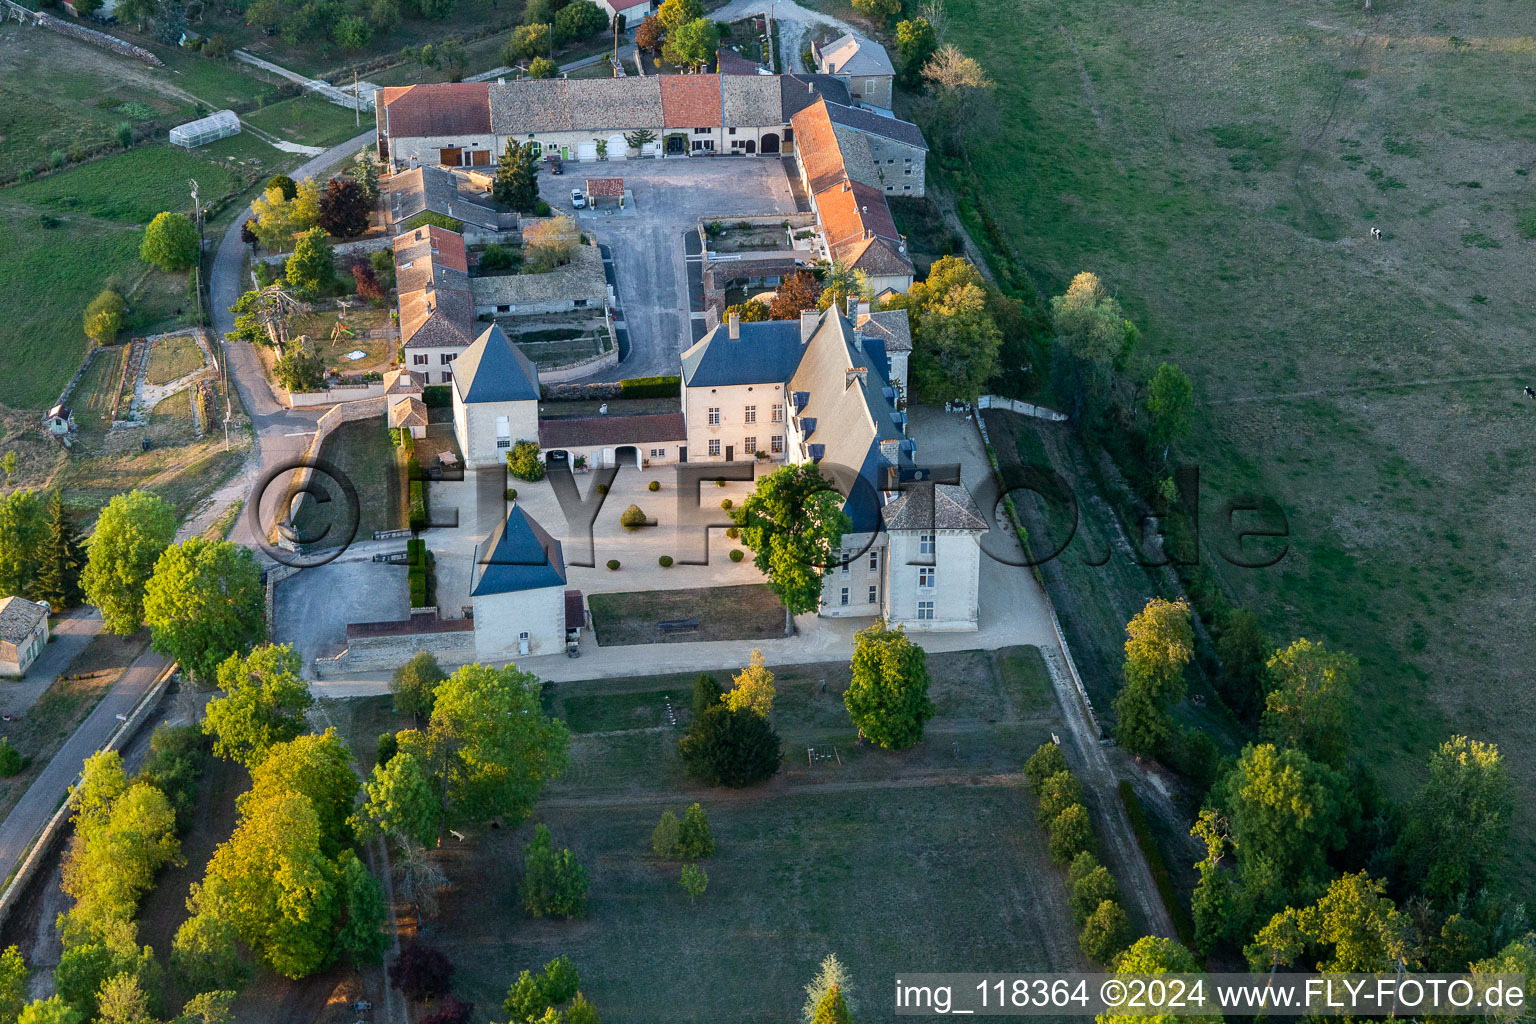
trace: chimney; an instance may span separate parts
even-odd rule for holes
[[[855,381],[862,383],[867,383],[867,367],[858,366],[848,368],[845,372],[845,390],[852,387]]]
[[[814,83],[808,80],[807,82],[808,94],[814,95],[815,90]]]
[[[893,466],[898,464],[899,460],[900,439],[882,439],[879,443],[879,449],[882,457]]]
[[[851,182],[849,179],[845,178],[842,183],[842,191],[846,193],[851,191]]]
[[[859,304],[858,296],[850,294],[846,300],[847,315],[851,318],[856,318]]]
[[[800,315],[801,335],[802,344],[808,343],[814,334],[819,323],[819,315],[817,311],[812,309],[802,311]]]
[[[728,318],[728,336],[731,341],[739,340],[740,334],[740,326],[739,313],[731,312]]]

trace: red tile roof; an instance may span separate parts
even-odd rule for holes
[[[815,201],[829,245],[835,249],[841,245],[871,237],[880,237],[899,242],[900,237],[884,196],[880,190],[844,178],[842,182],[816,194]]]
[[[377,100],[385,112],[384,123],[386,134],[391,137],[425,137],[491,133],[489,90],[487,83],[444,83],[438,84],[383,88]]]
[[[828,113],[825,100],[819,100],[794,115],[791,121],[795,137],[796,154],[801,163],[812,192],[818,193],[846,177],[843,156]]]
[[[718,127],[722,125],[722,98],[720,76],[716,74],[660,76],[662,106],[665,126],[671,128]]]
[[[622,198],[624,193],[624,180],[620,178],[587,178],[585,181],[588,197],[611,198]]]

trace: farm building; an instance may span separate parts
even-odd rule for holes
[[[223,109],[203,118],[174,127],[170,132],[170,143],[185,148],[194,148],[240,133],[242,128],[239,119],[233,110]]]

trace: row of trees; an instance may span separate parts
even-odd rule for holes
[[[323,186],[310,177],[297,182],[286,175],[279,174],[269,179],[261,194],[252,203],[252,216],[243,225],[243,236],[247,242],[258,243],[272,252],[284,251],[299,237],[315,228],[320,228],[328,235],[341,238],[356,238],[368,230],[371,213],[379,197],[379,167],[371,152],[364,151],[355,160],[350,174],[333,176]]]
[[[78,605],[83,595],[79,583],[84,559],[72,517],[64,506],[61,492],[53,491],[46,496],[27,489],[20,489],[0,497],[0,595],[20,595],[36,601],[46,601],[56,613]],[[14,453],[7,453],[8,460],[14,465]]]

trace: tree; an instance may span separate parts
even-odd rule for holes
[[[183,1006],[181,1014],[170,1024],[234,1024],[235,1019],[231,1007],[236,995],[233,990],[224,990],[200,993],[187,1001]]]
[[[851,1013],[853,1005],[850,993],[852,985],[845,969],[834,953],[829,953],[821,962],[816,976],[805,987],[806,999],[801,1012],[801,1024],[816,1024],[816,1015],[827,997],[834,989],[838,992],[847,1012]]]
[[[1069,869],[1069,900],[1074,920],[1080,928],[1104,901],[1118,901],[1119,895],[1117,886],[1107,867],[1100,864],[1091,852],[1083,851],[1074,858]],[[1108,959],[1100,959],[1100,963],[1108,963]]]
[[[733,710],[719,703],[695,719],[679,742],[679,752],[690,775],[705,785],[740,788],[766,780],[777,772],[782,754],[782,744],[777,734],[765,719],[747,710]]]
[[[39,565],[39,550],[47,531],[46,509],[38,493],[28,490],[18,490],[0,497],[0,595],[7,596],[32,592]]]
[[[1358,661],[1349,653],[1328,651],[1323,644],[1300,638],[1270,658],[1267,664],[1269,687],[1263,721],[1265,735],[1279,746],[1299,748],[1313,759],[1337,767],[1342,766],[1348,754],[1351,699],[1359,674]]]
[[[945,45],[936,49],[922,66],[920,74],[923,81],[934,88],[934,122],[950,125],[950,149],[958,149],[966,128],[977,120],[977,112],[986,106],[986,100],[995,85],[978,62],[951,45]]]
[[[335,278],[335,265],[331,247],[324,228],[317,226],[307,230],[298,236],[294,251],[285,263],[285,276],[288,283],[303,295],[315,296],[329,289]]]
[[[704,9],[700,0],[664,0],[657,13],[657,19],[665,30],[670,33],[686,23],[703,17]]]
[[[1505,853],[1513,802],[1513,790],[1508,768],[1497,746],[1457,735],[1446,742],[1431,756],[1427,781],[1413,802],[1394,857],[1407,878],[1439,905],[1447,908],[1498,884]]]
[[[1247,609],[1234,608],[1220,616],[1214,645],[1223,671],[1217,685],[1224,700],[1239,718],[1250,724],[1256,723],[1264,707],[1263,676],[1267,660],[1273,648],[1256,615]]]
[[[367,48],[373,37],[373,27],[369,21],[358,15],[344,15],[336,21],[333,32],[336,42],[346,49],[355,51]]]
[[[924,723],[935,713],[927,694],[929,681],[925,651],[906,637],[902,625],[890,630],[881,620],[855,634],[851,681],[844,693],[844,704],[860,734],[886,749],[904,750],[922,740]]]
[[[582,39],[602,31],[608,26],[608,18],[599,6],[590,0],[574,0],[556,12],[554,26],[557,39],[563,42],[569,42]]]
[[[692,692],[692,707],[693,719],[697,720],[713,708],[721,703],[723,698],[723,691],[712,675],[701,672],[694,682]]]
[[[1384,896],[1385,884],[1360,873],[1344,875],[1333,881],[1324,895],[1312,906],[1301,910],[1296,919],[1299,930],[1313,946],[1331,949],[1332,956],[1316,965],[1318,971],[1349,973],[1389,973],[1412,965],[1412,955],[1407,945],[1410,925],[1407,917],[1396,909],[1392,901]]]
[[[823,274],[821,292],[817,299],[817,310],[823,312],[834,305],[846,312],[849,298],[868,300],[874,296],[868,276],[864,271],[854,269],[841,259],[834,259]]]
[[[253,649],[247,657],[232,654],[217,668],[217,682],[224,695],[207,703],[203,725],[204,733],[214,738],[214,753],[253,768],[260,763],[274,745],[287,742],[301,735],[307,727],[305,716],[314,700],[301,676],[302,660],[291,646],[267,644]]]
[[[439,830],[457,823],[488,821],[495,818],[512,828],[527,817],[545,782],[562,774],[568,761],[569,735],[563,724],[544,715],[541,703],[541,685],[537,677],[509,666],[500,670],[474,663],[463,667],[439,685],[426,733],[413,730],[399,733],[400,751],[414,755],[438,785]]]
[[[533,59],[529,65],[529,77],[533,79],[553,79],[559,74],[559,65],[551,58],[540,56]]]
[[[535,917],[559,915],[568,919],[585,914],[588,877],[586,869],[578,863],[568,848],[556,852],[548,827],[542,823],[535,827],[534,837],[525,849],[525,873],[522,885],[524,907]]]
[[[390,687],[396,711],[411,715],[413,721],[431,717],[436,688],[447,676],[433,655],[425,651],[419,651],[408,662],[396,669],[391,678]]]
[[[375,766],[365,786],[366,800],[362,808],[359,823],[365,831],[399,832],[422,844],[433,842],[438,834],[439,803],[432,783],[415,757],[407,752],[391,757],[386,765]]]
[[[1079,802],[1066,807],[1048,824],[1050,853],[1053,861],[1058,864],[1070,864],[1076,857],[1090,848],[1092,841],[1092,827],[1086,808]]]
[[[53,611],[58,612],[78,605],[82,598],[80,577],[83,560],[76,531],[63,503],[61,491],[53,491],[48,502],[46,529],[34,575],[32,590],[37,599],[47,602]]]
[[[455,969],[452,963],[442,951],[417,941],[402,949],[389,968],[390,981],[412,1002],[423,1002],[442,997],[450,990]]]
[[[365,148],[358,153],[354,160],[352,175],[369,207],[378,201],[380,193],[379,185],[380,165],[372,150]]]
[[[18,458],[15,451],[7,451],[2,459],[0,457],[0,471],[3,471],[8,481],[17,471]]]
[[[558,1006],[570,1001],[578,992],[580,981],[579,974],[575,966],[568,956],[564,954],[545,964],[541,986],[545,997],[549,1005]]]
[[[168,272],[186,270],[198,260],[199,242],[197,230],[190,218],[184,214],[161,211],[146,228],[140,251],[141,260]]]
[[[743,544],[754,552],[754,564],[768,579],[769,585],[786,609],[786,629],[792,616],[816,610],[820,605],[823,579],[833,568],[843,535],[851,529],[852,522],[843,509],[843,498],[812,462],[783,467],[758,479],[754,493],[745,500],[735,515]]]
[[[662,814],[652,834],[652,851],[658,858],[671,859],[677,854],[680,835],[680,826],[676,815],[670,810],[666,810]]]
[[[921,399],[933,402],[952,400],[974,401],[981,393],[994,370],[1002,336],[987,308],[986,294],[979,285],[969,284],[952,289],[920,315],[913,356],[912,377],[914,390]]]
[[[1068,771],[1062,771],[1044,780],[1040,788],[1039,797],[1038,818],[1042,824],[1047,824],[1055,819],[1066,808],[1081,801],[1082,794],[1081,787],[1074,776]]]
[[[16,945],[10,945],[0,956],[0,1021],[11,1024],[15,1021],[26,1001],[28,977],[28,969]]]
[[[699,17],[684,23],[669,31],[662,49],[665,59],[675,64],[700,68],[712,61],[719,46],[720,26],[708,18]]]
[[[1188,603],[1182,598],[1175,602],[1153,597],[1127,626],[1126,656],[1123,668],[1124,683],[1114,705],[1119,720],[1116,736],[1122,745],[1135,754],[1154,754],[1164,750],[1173,733],[1173,726],[1168,709],[1183,698],[1185,688],[1184,669],[1193,655],[1193,634]]]
[[[852,0],[854,8],[865,15],[883,22],[889,18],[901,13],[902,7],[900,0]]]
[[[1058,340],[1076,357],[1103,366],[1113,364],[1125,354],[1129,325],[1117,300],[1108,294],[1097,276],[1089,272],[1080,272],[1075,276],[1064,294],[1051,299],[1051,312]]]
[[[275,360],[273,367],[273,376],[276,382],[291,393],[315,392],[323,389],[325,381],[325,362],[305,340],[290,342],[284,355]]]
[[[754,649],[751,653],[748,666],[735,676],[733,689],[723,697],[725,704],[732,709],[746,708],[765,718],[770,714],[776,694],[773,672],[766,667],[764,658],[760,650]]]
[[[1042,744],[1026,762],[1023,773],[1038,797],[1044,781],[1060,772],[1069,771],[1063,752],[1057,744],[1048,741]]]
[[[685,859],[694,859],[712,856],[715,850],[715,842],[711,833],[707,815],[697,801],[686,810],[680,826],[676,849],[679,856]]]
[[[623,134],[627,148],[640,152],[648,144],[656,141],[657,133],[651,129],[640,129]]]
[[[292,178],[284,174],[278,174],[270,178],[263,187],[263,192],[270,194],[275,191],[280,202],[294,199],[297,194],[297,184]]]
[[[351,238],[360,236],[368,230],[372,203],[359,183],[348,178],[334,177],[328,182],[321,202],[319,226],[334,237]]]
[[[770,318],[768,305],[758,300],[755,299],[726,307],[722,319],[728,321],[731,315],[736,315],[741,323],[768,321]]]
[[[680,883],[684,891],[688,893],[691,903],[696,901],[697,897],[704,893],[708,884],[708,877],[703,868],[691,863],[682,866],[680,878]]]
[[[495,201],[520,212],[532,212],[538,201],[536,173],[538,157],[532,146],[509,138],[493,182],[492,196]]]
[[[799,320],[802,311],[817,309],[822,284],[810,273],[802,269],[781,282],[769,307],[769,318],[776,320]]]
[[[342,923],[336,938],[339,946],[350,954],[355,964],[377,964],[390,943],[386,930],[387,915],[382,889],[355,852],[349,849],[342,852],[337,861],[339,880]]]
[[[157,562],[174,539],[177,523],[174,507],[149,491],[135,490],[113,496],[99,516],[90,542],[87,563],[81,579],[86,599],[101,610],[105,629],[125,637],[136,632],[143,626],[145,586],[153,574]]]
[[[154,649],[178,661],[184,669],[199,680],[212,680],[222,661],[266,639],[265,590],[251,549],[228,542],[194,538],[167,548],[158,561],[144,591],[144,620],[150,628]]]
[[[318,225],[320,220],[322,193],[320,186],[313,178],[305,178],[297,183],[290,212],[291,223],[295,233],[307,231]]]
[[[926,17],[919,17],[898,22],[896,29],[897,47],[902,82],[910,87],[919,82],[922,67],[928,62],[937,48],[937,37],[933,26]]]
[[[265,794],[286,791],[302,794],[310,799],[320,831],[320,848],[330,857],[336,856],[355,839],[349,823],[358,790],[358,780],[351,766],[351,751],[331,727],[321,734],[308,733],[270,747],[265,757],[251,767],[251,788],[236,801],[242,814]]]
[[[108,345],[114,343],[123,325],[126,306],[122,296],[115,290],[108,288],[102,290],[88,305],[84,312],[84,331],[89,338],[101,345]]]
[[[531,272],[544,272],[569,263],[574,256],[580,241],[580,231],[571,217],[557,216],[552,218],[536,221],[525,228],[523,234],[525,263]]]
[[[1119,904],[1112,899],[1103,899],[1086,919],[1080,933],[1080,948],[1087,959],[1103,964],[1109,964],[1125,948],[1130,932],[1126,914]]]
[[[635,36],[635,45],[639,50],[653,52],[658,51],[664,41],[665,27],[655,15],[647,14],[636,29]]]
[[[102,1024],[154,1024],[150,1009],[149,995],[143,990],[136,975],[125,973],[108,978],[103,984],[98,999],[98,1021]]]
[[[185,990],[201,993],[237,989],[243,986],[249,974],[238,950],[238,936],[233,925],[210,914],[197,914],[184,921],[175,934],[171,955],[171,964],[179,985]]]
[[[1117,976],[1172,973],[1179,974],[1196,974],[1204,973],[1192,954],[1175,940],[1149,935],[1137,940],[1114,961],[1113,968]],[[1129,1012],[1107,1012],[1096,1016],[1096,1024],[1219,1024],[1221,1016],[1203,1016],[1191,1013],[1172,1013],[1148,1014],[1141,1009]]]
[[[503,48],[502,57],[505,63],[514,64],[522,60],[542,55],[547,55],[552,51],[550,31],[552,26],[542,23],[520,25],[513,29],[508,44]]]
[[[34,1000],[23,1009],[18,1018],[18,1024],[84,1024],[85,1016],[66,1002],[61,996],[56,995],[46,999]]]
[[[118,754],[103,752],[86,759],[74,821],[76,829],[62,872],[62,889],[76,901],[67,915],[61,916],[61,929],[68,944],[100,940],[113,932],[115,923],[131,921],[143,896],[152,886],[161,867],[180,862],[180,844],[175,835],[175,812],[162,791],[143,783],[127,786]]]
[[[817,1006],[811,1024],[852,1024],[852,1017],[846,1001],[839,987],[833,984],[827,991]]]
[[[582,994],[578,991],[566,1013],[565,1024],[600,1024],[600,1018],[590,1002]]]
[[[1193,389],[1188,375],[1178,366],[1166,362],[1161,364],[1148,384],[1146,408],[1152,420],[1147,437],[1153,446],[1164,448],[1188,434],[1194,406]]]

